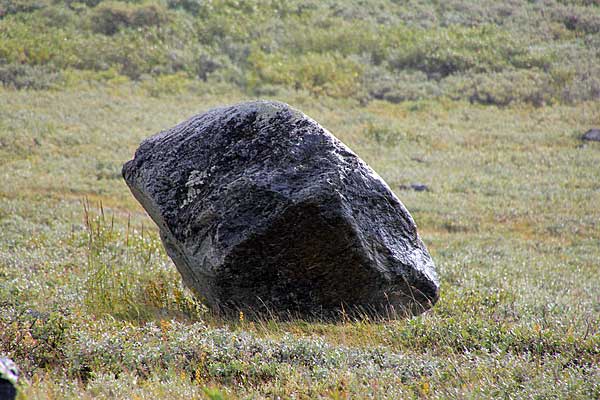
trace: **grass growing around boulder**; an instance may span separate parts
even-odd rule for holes
[[[408,1],[199,1],[193,0],[99,1],[0,0],[0,352],[14,359],[21,369],[20,398],[204,398],[211,399],[262,398],[549,398],[594,399],[600,397],[600,143],[580,141],[582,132],[600,125],[600,9],[597,1]],[[180,276],[164,251],[155,228],[120,178],[120,168],[144,138],[211,107],[256,98],[281,99],[313,117],[353,149],[387,181],[412,214],[438,268],[442,284],[440,301],[430,312],[409,320],[343,319],[339,322],[252,320],[242,314],[234,322],[217,318],[181,284]],[[413,184],[427,185],[428,191],[411,190]]]
[[[127,84],[67,91],[1,91],[1,155],[4,186],[0,190],[1,351],[13,357],[25,372],[19,388],[27,398],[76,397],[181,398],[191,396],[217,398],[325,397],[432,398],[463,397],[535,397],[594,398],[600,394],[599,221],[595,205],[600,199],[599,172],[593,166],[599,157],[600,146],[579,141],[579,133],[600,120],[600,110],[594,102],[573,106],[496,108],[459,102],[372,103],[364,107],[351,100],[317,99],[292,93],[281,98],[322,122],[382,174],[411,211],[438,266],[442,281],[442,298],[430,313],[410,320],[391,321],[347,320],[338,323],[262,320],[223,321],[210,314],[181,284],[180,277],[166,256],[152,224],[132,198],[118,172],[142,138],[216,104],[231,103],[246,98],[240,93],[147,97],[143,87]],[[427,184],[429,191],[399,189],[415,182]]]

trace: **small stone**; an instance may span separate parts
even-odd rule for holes
[[[598,129],[594,128],[589,130],[582,136],[582,140],[591,141],[600,141],[600,129]]]
[[[409,186],[415,191],[419,191],[417,192],[425,191],[429,191],[429,187],[424,184],[417,183],[413,183]]]
[[[283,103],[258,101],[211,110],[143,141],[132,160],[123,165],[123,175],[132,192],[159,227],[162,241],[186,283],[214,309],[231,314],[237,310],[304,317],[341,315],[342,311],[389,315],[417,314],[431,307],[438,300],[439,284],[433,262],[408,211],[383,180],[360,158],[312,119]]]
[[[18,380],[19,374],[18,369],[16,365],[11,359],[4,357],[0,357],[0,400],[15,400],[17,392],[16,385]]]
[[[420,192],[425,191],[429,191],[429,187],[427,185],[418,183],[413,183],[409,185],[401,185],[400,184],[399,189],[404,190],[412,190]]]

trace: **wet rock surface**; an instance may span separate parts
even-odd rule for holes
[[[340,310],[389,315],[417,314],[431,307],[437,299],[439,285],[432,260],[417,233],[415,224],[408,211],[379,176],[349,149],[312,119],[282,103],[257,101],[211,110],[143,141],[132,160],[123,165],[123,175],[132,192],[159,227],[164,245],[186,283],[213,308],[220,311],[243,310],[305,317],[339,315]]]

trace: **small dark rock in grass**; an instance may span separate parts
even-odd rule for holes
[[[600,129],[591,129],[585,133],[582,137],[582,140],[593,141],[600,141]]]
[[[269,312],[280,316],[325,317],[340,315],[342,310],[395,316],[420,313],[437,302],[439,285],[432,259],[417,233],[416,226],[408,211],[380,177],[348,148],[312,119],[282,103],[257,101],[211,110],[143,141],[132,160],[123,165],[123,176],[134,194],[158,225],[165,248],[186,282],[216,310],[230,312],[239,309],[259,313]]]
[[[399,188],[403,190],[406,190],[411,189],[418,192],[427,191],[429,191],[430,190],[428,186],[424,184],[417,183],[413,183],[409,185],[400,185]]]

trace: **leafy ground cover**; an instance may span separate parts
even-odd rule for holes
[[[19,385],[21,398],[391,398],[600,398],[600,148],[600,144],[579,139],[588,128],[600,126],[600,6],[597,1],[352,1],[98,1],[0,0],[0,347],[0,352],[13,358],[24,372]],[[120,169],[143,138],[212,107],[254,98],[282,100],[312,116],[347,144],[383,176],[411,212],[438,267],[442,283],[441,299],[431,312],[409,320],[279,321],[271,318],[223,320],[208,312],[184,286],[162,247],[155,228],[120,178]],[[427,185],[427,191],[411,190],[414,183]]]
[[[499,108],[459,102],[375,102],[363,107],[354,100],[317,99],[292,93],[281,98],[319,120],[382,174],[413,214],[440,270],[442,298],[431,313],[405,321],[344,320],[338,323],[239,319],[225,322],[207,312],[181,284],[179,276],[163,250],[155,230],[120,178],[119,169],[143,137],[214,105],[242,100],[247,96],[236,92],[149,97],[143,87],[126,84],[65,91],[1,91],[0,144],[3,184],[0,190],[1,351],[15,358],[25,372],[20,388],[25,398],[82,397],[179,398],[190,396],[217,398],[315,398],[375,397],[379,398],[530,397],[596,398],[600,392],[599,221],[600,173],[596,167],[600,146],[580,141],[580,133],[600,120],[600,108],[593,102],[572,106]],[[404,188],[414,182],[426,184],[430,191],[418,192]]]
[[[0,5],[0,81],[6,86],[20,88],[67,88],[82,80],[110,80],[159,81],[162,89],[177,91],[198,79],[215,84],[227,81],[250,95],[276,94],[283,89],[305,90],[315,96],[352,97],[364,102],[379,98],[392,102],[441,98],[463,99],[478,103],[504,105],[516,102],[536,104],[567,103],[598,99],[600,95],[600,7],[597,1],[471,1],[459,0],[443,1],[335,1],[182,0],[100,1],[1,0]]]

